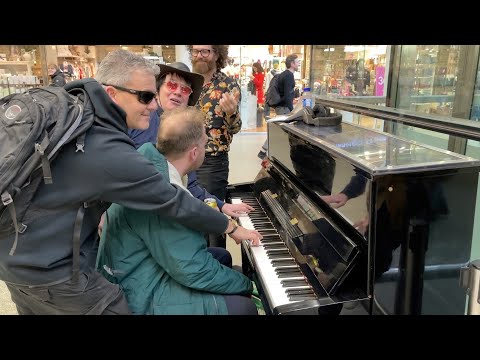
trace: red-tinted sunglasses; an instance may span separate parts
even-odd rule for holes
[[[175,81],[169,80],[170,81],[166,82],[166,85],[169,91],[173,92],[177,90],[178,86],[180,86],[180,90],[182,95],[187,96],[189,96],[193,91],[190,87],[181,85]]]

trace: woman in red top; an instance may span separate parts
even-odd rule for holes
[[[252,80],[254,83],[256,89],[257,101],[257,106],[263,106],[263,105],[265,101],[264,92],[264,87],[263,89],[265,76],[264,70],[261,65],[261,64],[257,62],[252,64]]]

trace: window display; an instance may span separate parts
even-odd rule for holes
[[[313,93],[319,95],[343,96],[354,97],[377,96],[385,97],[384,88],[385,90],[384,78],[386,63],[387,45],[313,45],[312,48],[309,67],[310,69],[310,82],[313,86]]]

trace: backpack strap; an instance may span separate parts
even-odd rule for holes
[[[50,143],[50,141],[48,137],[48,133],[44,130],[43,137],[41,143],[35,143],[35,151],[39,153],[41,157],[42,161],[42,168],[44,180],[45,184],[50,184],[53,182],[49,160],[47,154],[44,153],[46,149]]]
[[[72,279],[74,283],[78,282],[80,269],[80,238],[83,221],[85,210],[90,205],[85,201],[78,209],[76,217],[74,226],[73,239],[73,245],[72,262],[73,260],[72,269]]]
[[[18,220],[17,222],[16,212],[13,200],[10,194],[6,191],[1,194],[1,200],[2,202],[8,209],[14,225],[15,229],[15,239],[11,249],[9,253],[9,255],[14,255],[18,242],[18,233],[22,233],[26,230],[27,226],[25,224],[21,224],[21,227],[18,226]]]

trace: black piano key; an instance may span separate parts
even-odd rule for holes
[[[299,275],[293,275],[290,273],[281,273],[276,275],[278,276],[276,277],[281,278],[294,278],[301,277],[304,276],[300,273]]]
[[[284,291],[288,294],[286,295],[314,295],[314,293],[312,289],[310,288],[306,288],[304,289],[287,289]]]
[[[261,241],[263,243],[269,243],[267,244],[275,243],[279,243],[284,244],[279,238],[275,239],[271,239],[267,238],[264,237]]]
[[[314,295],[307,296],[303,295],[302,296],[294,295],[289,295],[288,297],[290,301],[297,301],[314,300],[318,298]]]
[[[303,276],[302,272],[296,268],[275,268],[275,271],[277,275],[284,274],[288,274],[292,277],[294,277]]]
[[[282,255],[291,256],[289,252],[290,251],[284,250],[268,250],[266,251],[267,255]]]
[[[272,250],[279,249],[277,250],[286,249],[288,248],[282,243],[278,243],[280,244],[265,244],[263,245],[264,249],[268,250]]]
[[[266,234],[262,234],[264,238],[278,238],[278,239],[280,238],[278,234],[264,233]]]
[[[308,283],[304,280],[297,279],[293,280],[281,280],[281,282],[282,286],[287,287],[293,287],[304,286],[308,286]]]
[[[291,259],[292,260],[288,259],[289,260],[272,260],[271,263],[273,267],[287,266],[290,265],[296,265],[296,264],[295,260]]]
[[[294,259],[289,255],[290,254],[286,255],[282,253],[278,254],[272,253],[274,254],[267,254],[267,257],[272,260],[277,259]]]
[[[276,233],[276,229],[271,226],[267,225],[258,224],[254,224],[254,228],[258,231],[260,232],[271,233]]]

